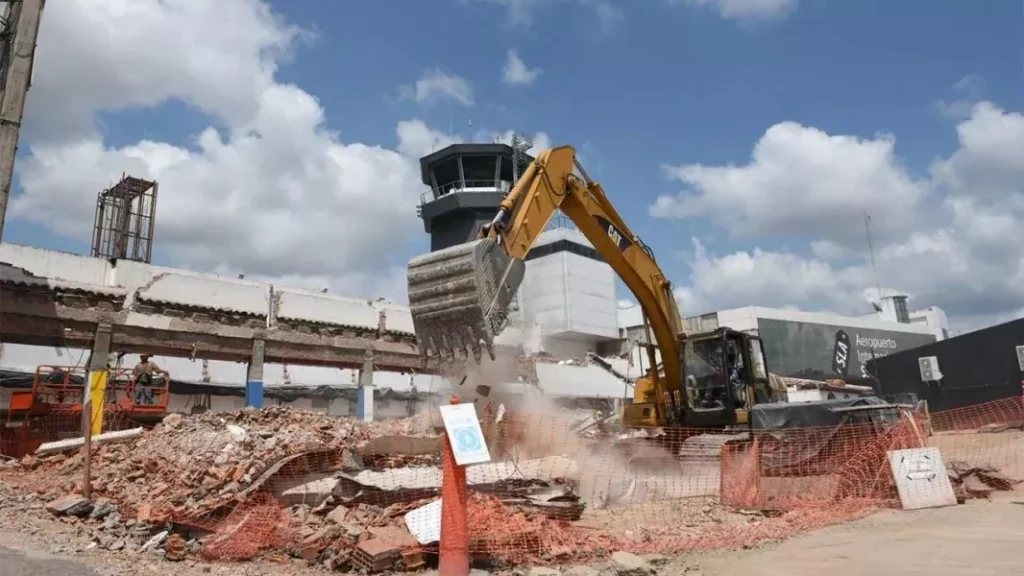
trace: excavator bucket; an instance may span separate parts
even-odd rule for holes
[[[410,261],[408,268],[408,296],[415,333],[420,351],[424,355],[430,353],[451,358],[471,352],[478,363],[481,359],[482,348],[486,348],[491,359],[495,358],[493,349],[494,339],[506,327],[509,308],[523,279],[525,266],[521,259],[511,258],[501,244],[489,237],[420,256]]]

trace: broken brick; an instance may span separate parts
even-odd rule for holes
[[[398,546],[373,537],[357,545],[352,556],[352,561],[355,565],[369,573],[381,572],[390,568],[400,559],[402,550]]]

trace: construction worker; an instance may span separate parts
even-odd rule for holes
[[[136,404],[153,404],[154,400],[152,388],[154,375],[160,375],[169,380],[170,374],[150,360],[151,356],[143,353],[140,357],[140,362],[133,368],[133,375],[135,382],[136,392],[134,402]]]

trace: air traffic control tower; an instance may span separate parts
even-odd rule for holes
[[[422,182],[430,188],[422,194],[418,214],[424,222],[425,231],[431,235],[431,252],[476,239],[480,227],[493,219],[503,199],[520,175],[533,159],[524,152],[531,146],[529,142],[517,134],[511,146],[499,143],[487,144],[479,143],[453,144],[420,159]]]

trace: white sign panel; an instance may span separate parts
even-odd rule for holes
[[[491,461],[486,442],[476,414],[475,405],[471,404],[457,404],[440,407],[441,416],[455,456],[456,463],[463,466]]]
[[[902,505],[905,510],[932,508],[957,505],[957,500],[939,449],[934,447],[888,451],[887,453]]]
[[[442,501],[440,499],[415,509],[406,514],[405,521],[408,530],[417,540],[420,545],[427,545],[439,542],[441,531],[441,519]]]

